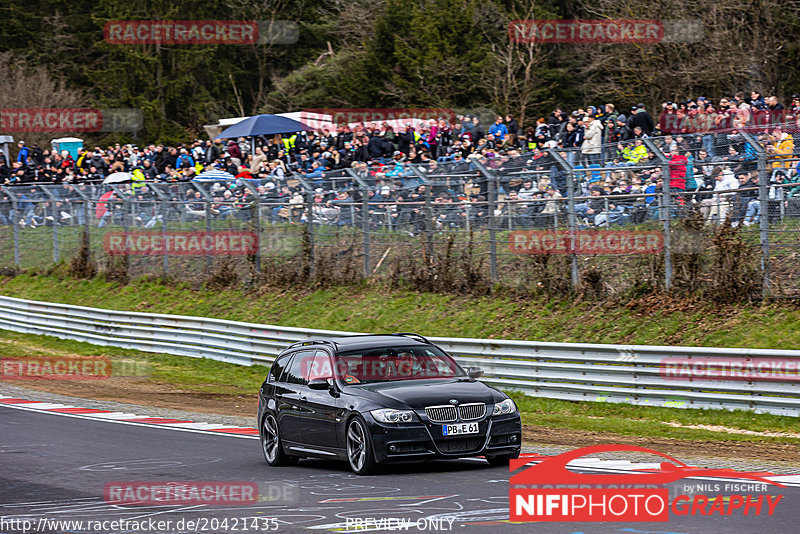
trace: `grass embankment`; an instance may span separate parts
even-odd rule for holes
[[[511,338],[554,341],[641,344],[667,344],[794,349],[800,346],[800,310],[784,303],[723,310],[686,302],[668,309],[653,302],[655,309],[643,303],[632,307],[569,302],[559,303],[498,297],[482,298],[403,292],[383,292],[364,287],[301,292],[194,291],[184,287],[168,287],[156,282],[141,280],[124,286],[99,280],[78,280],[49,276],[24,275],[0,279],[0,295],[135,311],[144,311],[204,316],[263,323],[356,331],[419,331],[426,335],[490,338]],[[515,395],[527,425],[644,437],[698,440],[775,441],[799,443],[800,423],[797,418],[738,412],[688,410],[595,403],[576,403]],[[92,355],[146,362],[150,371],[149,381],[178,390],[214,395],[254,395],[267,370],[261,366],[247,368],[213,361],[147,353],[0,331],[0,353],[7,356]],[[791,436],[750,435],[685,426],[712,425],[756,432],[785,433]],[[675,428],[665,423],[681,425]]]

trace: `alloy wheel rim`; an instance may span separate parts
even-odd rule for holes
[[[363,466],[366,454],[364,433],[362,426],[357,422],[355,422],[350,425],[347,436],[347,440],[348,458],[351,465],[356,471],[360,470]]]
[[[269,461],[274,461],[277,455],[278,443],[278,434],[276,420],[271,415],[264,419],[263,429],[264,428],[262,443],[265,455]]]

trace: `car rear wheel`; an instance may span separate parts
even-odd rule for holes
[[[486,456],[486,459],[489,464],[493,466],[508,466],[510,460],[515,459],[519,457],[519,452],[515,452],[517,453],[494,455],[495,456]]]
[[[298,461],[297,457],[286,454],[283,449],[283,445],[281,441],[279,427],[276,419],[274,415],[270,413],[263,419],[261,437],[262,449],[267,463],[271,466],[279,466],[292,465]]]
[[[371,437],[363,420],[359,417],[355,417],[348,423],[346,431],[346,446],[348,461],[353,472],[359,475],[367,475],[377,473],[377,463],[375,459],[372,447]]]

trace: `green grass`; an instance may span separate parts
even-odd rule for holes
[[[0,358],[64,357],[69,355],[103,357],[112,361],[112,375],[118,363],[122,364],[119,368],[127,375],[140,375],[153,382],[166,384],[179,388],[203,393],[255,395],[264,379],[268,369],[265,365],[241,366],[208,359],[185,357],[166,354],[152,354],[129,349],[101,346],[48,336],[41,336],[0,330]],[[24,386],[24,381],[18,383]]]
[[[709,346],[791,349],[800,348],[800,309],[791,302],[721,308],[689,303],[674,305],[670,311],[584,302],[554,301],[542,298],[523,299],[499,296],[477,297],[373,289],[366,285],[310,291],[299,289],[259,291],[235,290],[191,290],[188,283],[166,286],[156,281],[144,279],[123,285],[98,279],[78,280],[64,277],[25,274],[12,278],[0,278],[0,294],[32,299],[123,310],[191,315],[278,325],[367,332],[418,331],[424,335],[487,338],[499,338],[567,342]]]

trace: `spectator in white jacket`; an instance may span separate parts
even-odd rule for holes
[[[713,176],[715,180],[714,193],[711,198],[704,199],[701,204],[701,210],[705,218],[707,223],[717,222],[721,224],[725,222],[731,210],[731,202],[736,190],[740,185],[733,172],[727,166],[721,167],[716,167],[713,172]]]
[[[586,166],[596,163],[599,164],[601,159],[602,145],[602,139],[603,129],[602,124],[599,120],[587,115],[584,119],[584,139],[580,149]]]

